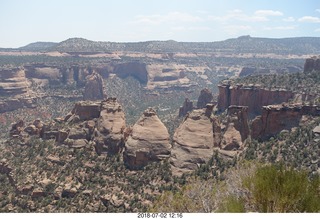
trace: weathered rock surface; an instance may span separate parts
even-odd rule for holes
[[[237,150],[241,148],[244,141],[248,138],[249,134],[248,113],[248,107],[240,106],[230,106],[228,109],[227,119],[226,130],[222,132],[222,138],[220,146],[221,149],[226,150]]]
[[[86,81],[85,88],[83,95],[84,100],[100,100],[104,99],[104,88],[102,76],[96,73],[94,73],[86,77]]]
[[[213,153],[214,144],[213,131],[213,125],[210,118],[211,113],[204,109],[197,109],[188,114],[184,121],[177,129],[174,134],[173,139],[173,146],[171,151],[171,155],[170,162],[172,166],[172,170],[174,175],[182,175],[183,173],[192,171],[198,168],[198,165],[206,162],[212,157]]]
[[[264,140],[279,133],[280,131],[285,130],[289,130],[293,127],[299,126],[299,123],[303,115],[307,115],[318,116],[320,115],[320,107],[318,106],[291,105],[271,105],[263,107],[263,111],[261,116],[257,116],[252,122],[251,130],[252,130],[251,136],[255,139],[259,139]]]
[[[111,154],[120,152],[124,146],[124,131],[126,126],[125,121],[125,115],[121,106],[116,100],[115,98],[109,98],[105,101],[102,101],[101,106],[101,112],[97,124],[97,129],[95,135],[96,146],[95,146],[97,154],[107,153],[111,153]]]
[[[191,101],[187,98],[186,98],[183,104],[184,105],[180,107],[179,110],[179,117],[184,117],[188,112],[192,111],[193,107],[193,102]]]
[[[5,100],[0,100],[0,113],[11,111],[21,108],[25,107],[28,108],[34,108],[36,107],[35,102],[35,98],[33,97],[23,97],[11,98],[11,96],[9,100],[9,98]]]
[[[86,120],[90,120],[95,118],[99,118],[101,109],[101,105],[99,101],[93,102],[95,101],[80,101],[76,103],[70,114],[66,116],[65,121],[72,122],[76,122]]]
[[[212,92],[208,89],[206,88],[202,90],[201,89],[200,95],[197,102],[197,107],[198,109],[205,108],[207,104],[211,102],[213,98]]]
[[[306,59],[304,66],[304,71],[305,73],[315,71],[320,71],[320,56],[316,57],[317,56],[310,58]]]
[[[27,93],[28,89],[28,84],[25,75],[25,70],[22,68],[14,68],[10,69],[0,69],[0,95],[3,96],[9,96],[19,95]]]
[[[237,85],[231,85],[227,83],[223,83],[225,84],[218,85],[219,90],[218,103],[218,110],[221,111],[227,110],[230,105],[244,106],[248,106],[248,113],[257,115],[262,113],[262,107],[267,105],[274,104],[280,104],[284,102],[288,102],[290,99],[294,98],[294,94],[292,91],[288,91],[283,89],[273,90],[269,90],[258,87],[260,86],[247,85],[249,86]]]
[[[124,78],[130,76],[137,78],[140,82],[146,84],[148,81],[148,72],[146,68],[146,64],[145,63],[137,62],[130,62],[126,63],[122,63],[114,65],[114,69],[113,70],[116,75],[122,78]]]
[[[132,128],[132,130],[125,144],[125,150],[123,155],[125,164],[132,169],[136,169],[141,168],[151,162],[165,159],[169,158],[170,154],[171,146],[170,141],[170,137],[167,129],[158,117],[156,113],[153,109],[149,108],[143,114],[135,124]]]

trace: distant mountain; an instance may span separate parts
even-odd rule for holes
[[[25,51],[31,51],[40,52],[44,52],[57,45],[59,43],[49,42],[34,42],[36,43],[31,43],[23,47],[18,48],[18,50]]]
[[[19,50],[26,51],[54,51],[74,53],[94,53],[120,51],[143,52],[192,52],[196,53],[207,52],[242,53],[265,53],[288,54],[301,54],[320,53],[320,37],[304,37],[282,38],[277,39],[273,38],[262,38],[247,36],[241,36],[241,37],[214,42],[178,42],[173,40],[163,41],[130,42],[126,43],[92,41],[81,38],[71,38],[59,43],[45,42],[40,42],[32,43],[26,46],[18,48]]]

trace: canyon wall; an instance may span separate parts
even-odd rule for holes
[[[254,139],[265,140],[280,133],[283,130],[290,130],[291,128],[299,126],[299,124],[303,115],[320,116],[320,106],[310,106],[297,104],[295,105],[276,105],[264,106],[261,115],[256,117],[252,122],[251,129],[251,137]]]
[[[24,68],[10,68],[6,69],[1,69],[0,72],[0,96],[12,96],[26,94],[28,90],[28,84],[27,82]]]
[[[221,111],[227,110],[230,105],[243,106],[248,106],[248,113],[256,115],[262,113],[262,107],[267,105],[274,104],[279,104],[285,102],[287,102],[295,96],[293,92],[282,89],[278,89],[270,90],[262,88],[258,86],[254,86],[236,85],[231,85],[226,83],[224,84],[218,85],[219,90],[218,103],[218,110]]]

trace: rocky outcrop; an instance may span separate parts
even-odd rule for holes
[[[241,140],[243,141],[248,138],[249,134],[250,134],[249,125],[248,111],[248,107],[244,106],[230,106],[227,111],[228,121],[230,123],[234,123],[234,125],[235,129],[239,131],[241,136]]]
[[[173,139],[173,146],[172,148],[170,162],[172,166],[172,171],[174,175],[181,175],[184,173],[192,171],[198,168],[198,164],[203,164],[209,160],[213,156],[214,140],[213,125],[210,118],[212,109],[200,109],[194,110],[190,113],[188,115],[183,122],[177,129],[174,134]]]
[[[120,152],[124,146],[124,131],[126,126],[125,121],[125,115],[121,105],[117,102],[115,98],[109,98],[105,101],[101,101],[101,112],[99,118],[97,122],[97,128],[95,134],[95,143],[96,141],[95,149],[98,154],[105,154],[107,153],[112,154]]]
[[[304,66],[304,72],[306,73],[314,71],[320,71],[320,56],[316,57],[315,55],[314,57],[306,59]]]
[[[84,91],[83,95],[83,99],[86,100],[100,100],[104,99],[104,85],[101,75],[97,74],[98,73],[94,73],[86,77],[86,82]]]
[[[27,81],[25,75],[25,70],[22,68],[12,68],[10,69],[0,69],[0,96],[12,96],[26,94],[28,90],[28,86]]]
[[[26,70],[26,77],[30,79],[39,79],[48,81],[49,84],[71,84],[75,82],[78,85],[82,86],[85,84],[86,78],[86,77],[92,73],[92,68],[84,66],[77,66],[79,65],[64,67],[66,66],[59,66],[43,64],[32,64],[30,65],[26,65],[24,66]]]
[[[213,98],[212,92],[208,89],[206,88],[202,90],[201,89],[200,95],[197,102],[197,108],[200,109],[205,108],[207,104],[211,102]]]
[[[256,139],[263,140],[267,139],[279,133],[283,130],[289,130],[293,127],[299,126],[300,121],[303,115],[307,115],[318,116],[320,115],[320,107],[318,106],[291,105],[272,105],[263,107],[262,115],[255,118],[252,122],[251,130],[252,130],[251,134],[252,138]]]
[[[86,120],[90,120],[95,118],[99,118],[101,109],[101,103],[98,101],[81,101],[77,102],[71,112],[65,117],[64,121],[69,122],[76,122]]]
[[[131,131],[125,144],[125,150],[123,156],[124,161],[127,166],[132,169],[137,169],[141,168],[151,162],[155,161],[159,161],[164,159],[169,158],[170,154],[171,146],[170,141],[170,137],[167,129],[158,117],[156,113],[152,108],[148,108],[134,125]]]
[[[224,150],[237,150],[241,148],[243,144],[244,141],[248,138],[249,134],[248,113],[248,107],[240,106],[230,106],[228,109],[226,128],[225,130],[222,130],[222,137],[221,141],[220,148]]]
[[[36,99],[33,97],[25,97],[11,98],[11,97],[4,100],[0,100],[0,113],[6,112],[8,111],[12,111],[17,109],[26,107],[27,108],[35,108],[36,106]]]
[[[179,110],[179,117],[185,117],[183,116],[187,115],[188,112],[192,111],[193,107],[193,102],[191,101],[187,98],[186,98],[183,104],[184,105],[180,107]]]
[[[242,85],[232,85],[229,81],[218,86],[219,90],[218,103],[218,110],[221,111],[227,110],[230,105],[244,106],[248,106],[248,113],[256,115],[261,114],[262,110],[262,107],[267,105],[274,104],[279,104],[285,102],[287,102],[295,96],[293,92],[288,90],[280,89],[269,90],[267,89],[261,88],[258,86],[250,85],[246,86]]]
[[[24,121],[23,120],[19,120],[18,122],[12,124],[11,127],[10,132],[9,130],[10,136],[20,135],[23,130],[24,125]]]

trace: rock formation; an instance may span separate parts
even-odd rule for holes
[[[173,139],[173,146],[172,148],[170,162],[172,166],[172,170],[174,175],[180,175],[186,172],[189,172],[197,169],[199,164],[203,164],[211,158],[213,154],[214,141],[213,134],[213,126],[210,118],[211,114],[210,109],[197,109],[188,114],[188,115],[183,122],[177,129],[174,134]]]
[[[104,99],[104,85],[101,75],[97,74],[98,73],[94,73],[86,77],[86,81],[85,88],[83,95],[84,100],[100,100]]]
[[[264,140],[279,133],[283,130],[289,130],[293,127],[299,126],[299,123],[303,115],[307,115],[318,116],[320,115],[320,107],[316,106],[292,105],[271,105],[263,107],[263,111],[261,116],[257,116],[252,122],[251,130],[252,130],[251,134],[252,138]]]
[[[247,114],[248,108],[249,107],[237,106],[230,106],[228,109],[227,119],[226,130],[222,131],[222,137],[221,141],[220,148],[224,150],[236,150],[240,149],[244,141],[248,138],[249,134],[248,113]]]
[[[90,120],[95,118],[99,118],[101,109],[101,105],[100,102],[96,101],[80,101],[78,102],[77,102],[71,112],[66,116],[64,120],[70,122],[76,122],[86,120]]]
[[[305,73],[315,71],[320,71],[320,56],[316,57],[317,56],[310,58],[306,59],[304,66],[304,71]]]
[[[171,144],[170,143],[170,137],[167,129],[158,117],[156,113],[152,108],[148,108],[134,125],[130,134],[125,144],[125,150],[123,155],[124,161],[127,166],[132,169],[136,169],[141,168],[151,162],[156,161],[162,160],[170,157]]]
[[[115,98],[109,98],[105,101],[102,101],[101,106],[101,111],[100,116],[97,122],[97,129],[95,135],[95,139],[96,145],[95,147],[98,154],[108,153],[112,154],[120,152],[124,146],[124,131],[126,126],[125,121],[125,115],[120,104],[116,100]]]
[[[28,86],[27,81],[25,75],[25,70],[22,68],[13,68],[11,69],[0,69],[0,96],[12,96],[26,94],[28,90]]]
[[[193,103],[194,102],[190,101],[187,97],[184,102],[182,107],[179,108],[179,117],[184,117],[188,112],[192,111],[193,107]]]
[[[125,63],[115,64],[114,67],[113,72],[118,76],[122,78],[124,78],[130,76],[137,78],[140,82],[146,84],[148,81],[148,72],[146,68],[146,64],[145,63],[137,62],[127,62],[129,63]]]
[[[206,88],[202,90],[201,89],[200,96],[198,98],[197,104],[197,108],[200,109],[205,108],[207,104],[211,102],[213,98],[212,92],[208,89]]]
[[[262,107],[267,105],[274,104],[279,104],[284,102],[288,102],[290,99],[294,98],[294,93],[291,91],[283,90],[285,89],[269,90],[265,89],[258,86],[248,85],[249,86],[239,85],[231,85],[230,82],[218,85],[219,90],[218,103],[218,110],[221,111],[227,110],[230,105],[244,106],[248,106],[248,113],[256,115],[261,114],[262,110]]]

